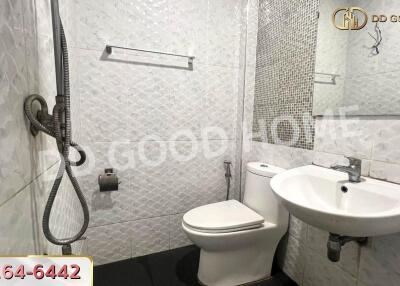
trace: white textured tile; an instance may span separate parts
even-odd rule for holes
[[[22,110],[24,99],[31,92],[37,91],[31,84],[32,78],[36,78],[35,51],[34,43],[31,38],[25,41],[23,31],[11,30],[7,24],[0,27],[0,44],[1,48],[0,57],[0,110],[3,118],[0,130],[1,137],[0,144],[0,148],[3,154],[0,159],[0,172],[1,184],[3,191],[0,196],[0,202],[4,202],[8,198],[15,192],[24,187],[53,163],[55,162],[54,158],[47,160],[49,146],[55,146],[47,143],[51,140],[40,135],[35,139],[31,136],[28,123]],[[29,56],[29,60],[25,59]]]
[[[3,0],[0,4],[0,27],[6,25],[13,29],[22,31],[23,27],[23,14],[22,5],[23,1],[19,0],[13,0],[15,1],[7,0]]]
[[[373,133],[371,133],[371,121],[355,118],[357,119],[342,119],[326,118],[324,119],[317,119],[315,127],[315,150],[323,152],[338,154],[343,154],[347,156],[353,156],[362,159],[370,159],[371,157],[373,142]]]
[[[39,57],[38,53],[39,47],[37,40],[35,36],[31,36],[33,37],[26,37],[25,39],[26,51],[26,61],[27,77],[28,93],[31,94],[36,94],[40,93],[39,88],[39,74],[38,69],[39,63]]]
[[[226,189],[223,160],[228,159],[234,163],[234,141],[148,141],[134,145],[134,151],[137,165],[132,174],[131,183],[135,198],[134,205],[135,217],[143,218],[184,212],[192,208],[209,203],[224,200]],[[232,173],[236,172],[233,165]]]
[[[395,117],[396,118],[383,118],[380,120],[376,120],[374,130],[377,131],[376,138],[374,144],[373,152],[372,157],[373,160],[389,162],[396,163],[400,163],[400,122],[399,118]]]
[[[107,143],[94,143],[89,146],[84,144],[83,148],[88,152],[88,161],[76,171],[77,178],[80,183],[90,208],[91,219],[90,226],[96,226],[133,220],[134,216],[133,205],[135,200],[134,193],[130,187],[130,170],[133,158],[131,144],[123,142],[115,142],[111,144]],[[119,190],[111,192],[99,192],[98,176],[103,173],[106,168],[114,168],[120,181]]]
[[[170,52],[171,38],[169,23],[170,18],[169,1],[163,0],[146,1],[128,0],[124,0],[122,1],[116,1],[117,12],[116,17],[117,17],[119,26],[116,34],[121,35],[121,39],[126,39],[126,45],[129,47],[136,47],[140,49],[158,50]]]
[[[398,34],[399,32],[395,25],[386,25],[383,27],[381,27],[383,33],[391,36],[388,38],[383,49],[383,53],[379,54],[383,56],[379,58],[379,71],[382,72],[397,70],[398,72],[398,64],[400,59],[399,58],[394,51],[394,47],[396,47],[399,43]],[[382,10],[389,11],[398,10],[398,2],[394,0],[386,0],[383,5]],[[392,82],[394,85],[398,81]]]
[[[259,5],[258,0],[250,0],[245,11],[246,15],[244,16],[244,20],[247,21],[247,40],[246,47],[247,45],[246,56],[246,64],[249,66],[247,67],[255,69],[256,63],[257,40],[258,28],[258,11]]]
[[[203,128],[208,127],[218,127],[225,131],[226,137],[225,139],[234,139],[235,137],[236,118],[237,114],[238,80],[238,74],[239,70],[235,69],[209,66],[207,69],[207,92],[205,100],[205,119],[203,119]],[[212,139],[221,139],[221,137],[209,138]]]
[[[175,183],[178,169],[176,165],[169,163],[168,147],[167,142],[159,141],[149,141],[141,145],[134,145],[133,150],[137,158],[137,164],[131,175],[131,188],[133,192],[133,196],[135,199],[131,202],[134,209],[135,217],[142,218],[146,218],[170,214],[176,211],[172,207],[172,202],[175,201]],[[185,186],[179,186],[182,188]]]
[[[77,12],[75,16],[75,21],[78,23],[76,28],[77,38],[76,46],[81,48],[96,49],[100,51],[104,49],[106,44],[126,46],[127,38],[127,34],[126,34],[128,27],[121,26],[121,21],[122,17],[117,8],[117,2],[115,1],[99,0],[79,1],[75,0],[74,5],[76,6]]]
[[[207,63],[207,51],[208,33],[207,29],[208,11],[208,1],[206,0],[193,1],[189,0],[168,0],[168,8],[170,12],[169,19],[169,24],[170,50],[175,53],[191,55],[195,56],[195,68],[198,63],[203,64]]]
[[[308,225],[299,219],[292,215],[290,217],[290,222],[289,233],[297,239],[303,243],[305,242],[307,237]]]
[[[193,244],[193,242],[189,240],[189,239],[186,234],[183,230],[182,225],[182,219],[184,214],[180,214],[176,215],[170,216],[170,228],[171,226],[170,233],[170,249],[172,249],[182,247]]]
[[[396,72],[378,73],[372,73],[371,75],[359,76],[352,78],[346,80],[343,96],[342,106],[357,106],[357,110],[353,114],[366,115],[377,115],[398,114],[398,107],[400,104],[399,84],[397,80],[400,74],[397,70]],[[354,95],[354,89],[357,89],[357,96]],[[363,68],[367,70],[369,68],[365,67]]]
[[[142,218],[170,214],[182,213],[198,206],[223,200],[226,194],[226,187],[223,161],[227,159],[234,163],[234,141],[170,141],[166,142],[160,141],[150,141],[135,146],[134,154],[138,154],[137,165],[132,175],[131,182],[135,199],[133,204],[136,217]],[[232,173],[236,172],[233,167]]]
[[[196,159],[185,162],[173,162],[176,166],[175,187],[175,199],[172,203],[173,208],[178,212],[184,212],[195,207],[224,200],[226,195],[226,188],[224,164],[224,160],[228,160],[232,161],[234,166],[234,151],[233,147],[234,141],[211,141],[204,142],[207,149],[211,150],[212,153],[207,152],[203,153]],[[188,144],[182,144],[179,152],[187,152]],[[235,173],[234,168],[231,173]]]
[[[79,80],[82,116],[86,121],[81,130],[87,140],[96,141],[108,141],[126,139],[136,142],[146,136],[157,136],[164,140],[172,139],[177,131],[188,131],[199,138],[204,114],[204,106],[206,83],[203,76],[205,67],[197,68],[193,71],[166,68],[119,62],[114,59],[99,61],[99,52],[81,52],[81,64],[78,72],[81,76]],[[222,91],[227,85],[225,81],[215,83]],[[229,74],[227,79],[228,83],[234,81],[234,74]],[[222,114],[217,113],[219,121],[222,125]],[[232,95],[233,90],[227,90],[228,95]],[[236,122],[231,117],[229,122]],[[113,87],[119,85],[118,91]]]
[[[392,238],[382,237],[371,238],[369,244],[361,249],[361,254],[359,275],[359,279],[367,286],[381,286],[379,285],[391,286],[398,285],[400,280],[400,271],[399,267],[400,263],[400,257],[398,253],[399,246],[398,243],[398,235],[396,236],[392,236]],[[394,237],[396,242],[395,244],[391,243]]]
[[[295,168],[298,167],[312,164],[313,159],[314,155],[314,151],[297,148],[292,148],[291,153],[292,153],[292,157],[291,168]]]
[[[38,249],[39,239],[37,226],[36,228],[36,218],[32,215],[36,210],[34,201],[32,197],[32,193],[31,184],[23,190],[5,204],[0,207],[0,215],[2,219],[0,222],[0,230],[2,234],[0,240],[0,252],[4,255],[25,255],[40,254]]]
[[[128,91],[126,106],[124,111],[131,121],[128,126],[129,134],[129,139],[137,141],[147,136],[156,136],[164,140],[188,140],[187,136],[179,136],[179,132],[189,133],[199,138],[202,125],[201,124],[204,115],[205,83],[203,67],[196,67],[194,71],[171,69],[164,69],[157,67],[153,67],[131,66],[127,73],[130,75]]]
[[[313,163],[317,165],[329,168],[333,165],[339,164],[341,165],[345,165],[349,162],[346,160],[345,156],[341,155],[323,152],[315,152]]]
[[[239,67],[240,38],[240,20],[241,16],[240,9],[240,0],[216,0],[214,1],[209,1],[209,16],[207,25],[208,31],[208,64],[213,65],[220,66]],[[231,9],[227,9],[228,6]]]
[[[161,217],[135,221],[130,224],[131,230],[133,234],[132,239],[132,256],[134,257],[147,255],[153,253],[164,251],[169,249],[169,243],[170,221],[168,216],[164,216],[166,217]]]
[[[2,120],[0,126],[0,148],[2,155],[0,158],[0,178],[2,190],[0,194],[0,202],[4,202],[17,191],[27,185],[31,179],[31,174],[36,172],[32,167],[30,151],[30,135],[24,117],[22,109],[24,98],[27,92],[27,77],[25,54],[24,32],[12,30],[8,25],[4,24],[0,29],[0,112],[2,116]]]
[[[313,251],[308,251],[305,259],[306,263],[303,284],[301,285],[308,286],[318,286],[322,285],[327,286],[334,286],[338,285],[351,286],[356,286],[357,282],[355,278],[337,266],[333,263],[329,261],[327,257],[321,256],[317,253]]]
[[[337,78],[335,85],[330,85],[321,83],[315,83],[314,87],[313,110],[313,115],[319,115],[324,114],[332,110],[336,112],[338,110],[344,105],[343,102],[345,83],[345,79]],[[327,78],[321,75],[316,75],[316,81],[325,81]]]
[[[93,256],[95,265],[99,265],[131,258],[131,244],[132,232],[131,223],[118,223],[99,227],[89,228],[87,232],[87,237],[88,251],[87,255]]]
[[[28,77],[29,85],[28,89],[30,94],[38,93],[46,100],[50,113],[55,103],[56,85],[55,80],[54,57],[49,57],[48,55],[53,53],[53,41],[51,37],[39,35],[37,37],[27,38],[27,43],[31,43],[28,45],[36,45],[36,47],[27,47],[26,56],[27,54],[27,64],[31,67],[32,71],[28,71]],[[33,137],[27,130],[26,134],[30,139],[30,144],[31,146],[30,155],[34,171],[33,174],[41,174],[56,162],[59,160],[59,156],[55,140],[51,137],[41,132],[37,137]],[[28,120],[25,119],[27,129],[29,125]]]
[[[293,156],[292,155],[292,148],[287,146],[270,144],[261,142],[252,142],[251,149],[249,156],[249,161],[258,161],[263,162],[283,168],[291,168]]]
[[[78,70],[80,79],[79,84],[79,91],[81,110],[82,126],[82,132],[79,137],[82,140],[90,142],[109,141],[122,141],[128,139],[129,135],[127,129],[130,117],[125,111],[127,103],[127,96],[128,92],[127,87],[128,78],[129,74],[125,66],[120,63],[99,60],[101,53],[96,51],[82,51],[79,56],[79,60],[80,64]],[[114,88],[118,85],[118,89]]]
[[[318,252],[321,256],[322,254],[323,256],[324,250],[327,250],[326,243],[327,245],[329,234],[327,232],[317,228],[310,225],[308,226],[307,243],[307,247],[313,250]]]
[[[374,178],[385,180],[397,183],[400,183],[400,165],[396,164],[387,163],[378,161],[372,161],[371,164],[370,176]]]
[[[38,35],[50,37],[52,37],[52,28],[51,11],[51,7],[50,0],[43,0],[39,1],[35,1],[36,19],[35,18],[36,27]]]
[[[306,261],[306,245],[302,243],[291,235],[289,235],[287,241],[284,245],[279,251],[280,251],[281,266],[285,274],[286,274],[297,283],[300,285],[302,285],[304,269]]]
[[[35,1],[12,1],[15,2],[21,2],[23,18],[23,29],[26,34],[26,37],[34,37],[36,34],[35,16],[36,9],[35,11],[36,5]],[[2,2],[6,2],[8,1],[4,1]]]

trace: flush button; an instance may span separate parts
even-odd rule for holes
[[[260,167],[265,168],[267,168],[270,167],[266,164],[261,164]]]

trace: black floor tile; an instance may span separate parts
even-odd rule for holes
[[[114,263],[95,267],[94,272],[94,286],[199,286],[197,279],[197,274],[200,251],[196,246],[189,246],[169,251],[154,254]],[[274,268],[274,276],[270,279],[254,284],[254,286],[297,286],[297,284],[276,268]]]
[[[132,259],[118,262],[100,266],[94,267],[94,271],[93,276],[95,286],[115,286],[119,285],[124,286],[131,286],[134,278],[134,274],[131,270],[135,267],[132,264]]]
[[[132,259],[132,267],[131,271],[133,275],[132,285],[137,286],[170,286],[171,276],[173,272],[173,261],[172,257],[171,252],[167,251],[168,252],[164,252],[146,256]]]
[[[173,263],[174,269],[174,273],[172,273],[171,282],[171,286],[195,286],[199,285],[197,282],[197,272],[199,263],[200,251],[197,247],[189,246],[172,251]]]
[[[278,272],[280,273],[277,273],[269,279],[255,284],[254,286],[298,286],[297,284],[288,277],[282,272]]]

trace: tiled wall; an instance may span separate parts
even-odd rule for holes
[[[346,164],[345,156],[355,156],[363,159],[363,175],[400,183],[400,164],[399,153],[400,139],[398,135],[400,131],[400,117],[368,117],[342,120],[334,118],[328,119],[316,119],[316,130],[315,149],[312,151],[258,142],[253,142],[251,149],[245,156],[245,162],[256,160],[265,162],[286,168],[292,168],[313,163],[327,167],[333,164]],[[348,244],[343,248],[341,263],[335,264],[329,261],[326,256],[326,246],[328,233],[306,224],[293,217],[291,219],[289,234],[280,247],[280,262],[285,272],[300,285],[310,286],[325,285],[331,285],[396,286],[400,281],[398,257],[400,236],[398,234],[387,236],[370,238],[368,245],[360,247],[355,243]]]
[[[50,22],[45,23],[44,19],[50,19],[49,13],[50,9],[48,1],[0,0],[0,112],[1,116],[0,131],[0,215],[2,219],[0,223],[0,254],[22,255],[31,254],[41,254],[46,252],[59,253],[61,249],[46,242],[42,234],[41,223],[44,206],[58,167],[58,157],[54,140],[43,135],[33,138],[29,131],[29,125],[23,113],[23,103],[26,96],[33,93],[38,93],[45,97],[50,107],[54,104],[55,86],[54,66],[52,40]],[[77,201],[71,191],[71,186],[64,180],[55,204],[56,211],[52,213],[51,222],[51,228],[56,236],[69,235],[79,227],[79,212],[75,211]],[[74,250],[79,252],[79,248],[74,247]],[[77,214],[71,217],[71,213]]]
[[[224,200],[226,193],[223,160],[228,159],[234,162],[232,173],[236,174],[236,146],[240,125],[237,119],[240,108],[242,82],[239,75],[243,70],[239,58],[241,54],[243,2],[239,0],[204,0],[140,1],[87,0],[73,2],[70,9],[72,27],[69,39],[71,59],[79,64],[71,71],[74,76],[72,97],[76,100],[73,108],[76,112],[73,118],[76,140],[83,144],[89,155],[88,165],[94,166],[88,171],[82,170],[78,177],[82,185],[90,207],[91,221],[87,236],[87,254],[94,255],[96,265],[186,245],[190,243],[181,229],[181,220],[184,213],[190,209],[208,203]],[[106,44],[195,55],[193,70],[186,69],[187,62],[168,57],[141,53],[115,51],[111,56],[104,55],[104,49]],[[121,180],[119,192],[103,193],[98,192],[97,177],[107,167],[115,167]],[[221,127],[227,136],[223,137],[214,132],[210,132],[208,138],[204,137],[205,127]],[[140,152],[147,158],[154,160],[162,159],[155,167],[145,163]],[[177,131],[191,131],[191,137],[175,135]],[[181,160],[176,155],[190,154],[192,149],[196,150],[191,157]],[[216,151],[223,150],[217,156],[209,155],[206,150]],[[232,195],[236,193],[235,182],[232,182]],[[115,158],[110,157],[110,153],[116,154]]]
[[[400,98],[398,82],[399,71],[397,64],[400,60],[397,50],[400,30],[392,22],[378,23],[383,39],[379,47],[380,55],[374,55],[375,51],[372,47],[376,42],[370,35],[376,37],[375,24],[371,21],[360,31],[345,33],[335,28],[331,23],[332,12],[338,7],[347,7],[348,5],[345,0],[337,0],[333,1],[321,1],[320,11],[317,58],[317,66],[316,71],[340,74],[335,85],[315,84],[314,111],[316,115],[322,115],[328,112],[340,112],[339,108],[353,106],[352,115],[400,115]],[[384,14],[391,15],[393,11],[400,10],[400,2],[392,1],[350,1],[351,5],[363,8],[372,18],[373,14]]]
[[[376,43],[369,34],[376,36],[375,28],[375,24],[370,21],[361,33],[351,33],[349,37],[349,47],[347,57],[347,74],[344,101],[345,106],[357,105],[358,109],[352,114],[371,115],[400,115],[400,102],[399,83],[397,79],[399,75],[398,63],[400,62],[400,57],[397,48],[399,44],[400,30],[390,22],[379,24],[383,39],[379,47],[380,53],[374,56],[372,54],[373,50],[370,48]],[[366,10],[370,14],[386,14],[391,15],[395,11],[400,11],[400,3],[397,1],[368,1],[357,0],[353,4]],[[355,89],[360,96],[352,96]]]
[[[313,121],[309,120],[312,109],[314,59],[313,55],[315,50],[317,31],[317,17],[318,3],[314,1],[301,1],[300,5],[294,1],[276,1],[262,0],[259,4],[260,13],[259,17],[256,74],[254,104],[254,120],[253,124],[254,140],[282,145],[287,145],[311,150],[313,146]]]
[[[243,168],[248,161],[262,161],[288,169],[313,163],[328,167],[334,164],[346,164],[345,156],[354,156],[363,159],[363,175],[400,183],[400,117],[390,116],[370,116],[368,117],[350,117],[342,119],[338,117],[324,118],[317,118],[315,126],[315,145],[313,150],[308,150],[273,144],[251,141],[251,135],[244,133]],[[400,238],[398,234],[387,236],[371,238],[367,246],[360,247],[354,243],[346,244],[342,252],[342,260],[336,264],[329,261],[326,256],[326,246],[328,233],[306,224],[292,216],[289,233],[281,244],[278,251],[279,262],[285,272],[300,285],[308,286],[333,285],[360,286],[394,286],[399,284],[400,278],[399,258],[400,244]],[[251,118],[254,89],[248,84],[245,101],[245,126],[251,126],[252,122]],[[265,12],[260,9],[260,14]]]
[[[343,103],[346,73],[347,58],[347,54],[349,47],[348,39],[351,34],[338,29],[332,24],[332,13],[339,7],[349,7],[349,0],[333,0],[329,1],[320,1],[319,8],[318,31],[316,55],[315,77],[313,101],[313,115],[322,115],[328,112],[337,112],[340,107],[343,107]],[[340,76],[335,78],[335,84],[332,84],[332,78],[328,74],[335,74]]]

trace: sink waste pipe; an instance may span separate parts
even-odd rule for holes
[[[52,0],[51,3],[53,31],[57,90],[56,103],[53,109],[53,115],[48,114],[48,107],[44,98],[39,95],[31,95],[27,97],[24,103],[24,111],[31,124],[31,133],[35,136],[41,131],[50,136],[56,138],[57,146],[61,159],[57,176],[50,192],[43,216],[43,232],[48,241],[56,245],[62,246],[62,253],[67,256],[72,254],[72,243],[81,239],[88,227],[89,223],[89,211],[87,203],[77,180],[75,177],[71,167],[82,165],[86,159],[86,155],[83,149],[71,139],[71,123],[70,94],[69,71],[69,63],[67,43],[59,12],[58,0]],[[52,208],[60,186],[65,172],[70,180],[81,205],[84,219],[82,226],[78,233],[70,237],[64,238],[58,238],[51,232],[49,224]],[[74,162],[69,159],[70,151],[71,146],[81,155],[79,161]],[[40,104],[40,110],[34,115],[33,107],[36,102]]]
[[[354,241],[360,244],[361,245],[365,245],[369,239],[365,237],[357,237],[343,236],[336,234],[330,233],[328,240],[327,247],[327,255],[329,260],[333,262],[339,262],[340,260],[342,248],[344,245],[350,242]]]

